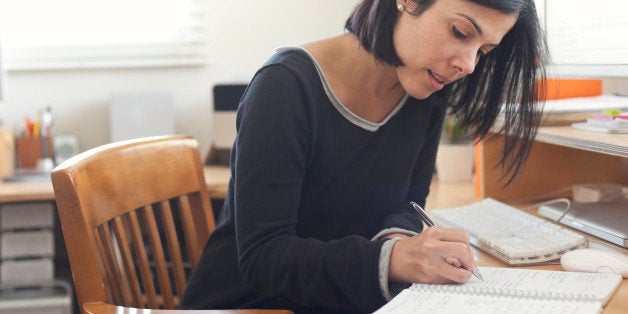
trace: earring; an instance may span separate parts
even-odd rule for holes
[[[404,10],[404,8],[403,3],[402,5],[401,3],[397,5],[398,12],[399,10],[400,12]]]

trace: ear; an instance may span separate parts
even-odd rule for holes
[[[396,6],[399,12],[400,11],[405,11],[413,8],[417,5],[411,0],[396,0]]]
[[[397,5],[401,4],[405,7],[408,8],[409,6],[413,7],[415,5],[413,0],[397,0]]]

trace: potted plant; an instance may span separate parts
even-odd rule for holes
[[[474,146],[470,136],[468,130],[462,127],[459,119],[454,114],[448,114],[445,118],[443,126],[443,131],[436,159],[436,170],[439,181],[448,182],[467,182],[472,180],[473,176],[473,166]]]

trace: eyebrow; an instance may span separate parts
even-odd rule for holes
[[[466,19],[472,24],[475,29],[479,34],[483,34],[482,30],[474,19],[469,16],[466,15],[461,13],[455,13],[458,15]]]
[[[458,15],[464,18],[470,22],[473,26],[476,31],[481,35],[483,34],[483,32],[482,30],[475,20],[471,17],[467,15],[460,13],[456,13],[456,15]],[[489,44],[490,46],[497,47],[497,44]]]

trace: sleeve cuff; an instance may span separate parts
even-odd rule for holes
[[[398,241],[402,239],[397,237],[389,241],[385,241],[381,248],[379,263],[379,283],[381,292],[384,298],[387,302],[392,299],[388,283],[388,274],[390,261],[393,245]]]
[[[389,234],[396,233],[402,233],[411,236],[413,236],[419,234],[413,231],[401,228],[394,227],[392,228],[388,228],[381,231],[374,236],[371,240],[372,241],[378,240],[379,239]]]

